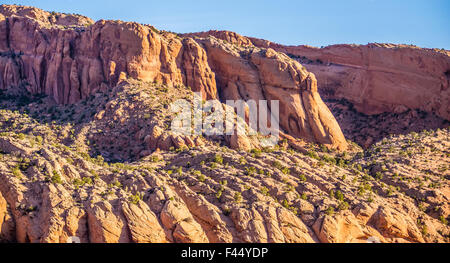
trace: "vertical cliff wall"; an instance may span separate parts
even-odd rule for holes
[[[419,48],[414,46],[386,44],[350,45],[336,45],[320,48],[305,46],[286,46],[260,39],[245,37],[233,32],[223,31],[209,31],[187,34],[184,36],[199,37],[214,36],[228,42],[243,46],[256,46],[262,48],[271,48],[278,52],[284,53],[298,61],[317,77],[318,83],[321,93],[333,98],[344,98],[350,101],[358,111],[367,114],[377,114],[387,112],[401,113],[409,109],[417,109],[435,114],[450,121],[450,52],[446,50]]]

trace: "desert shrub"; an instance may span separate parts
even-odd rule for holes
[[[42,145],[43,142],[43,138],[41,136],[37,136],[36,135],[35,140],[38,144],[38,145]]]
[[[25,157],[26,158],[20,158],[19,160],[19,164],[17,166],[21,171],[25,171],[32,165],[30,164],[31,160],[30,159]]]
[[[382,180],[384,176],[383,175],[381,172],[376,172],[375,177],[376,179],[381,180]]]
[[[447,225],[448,223],[447,219],[442,215],[440,217],[439,215],[439,220],[440,220],[442,224]]]
[[[78,179],[73,180],[72,184],[74,185],[76,189],[78,189],[84,185],[83,181],[77,178]]]
[[[340,202],[340,203],[338,207],[338,210],[347,210],[349,208],[349,204],[345,201],[344,201]]]
[[[20,140],[24,140],[26,136],[24,135],[26,134],[20,133],[18,135],[17,133],[17,138]]]
[[[336,165],[342,168],[346,168],[347,166],[347,161],[343,159],[339,158],[336,160]]]
[[[55,184],[60,184],[62,183],[62,179],[58,172],[54,171],[53,170],[53,174],[51,178],[51,182]]]
[[[251,166],[250,167],[246,167],[245,170],[245,175],[251,176],[255,175],[257,170],[256,169],[255,167]]]
[[[19,167],[20,166],[16,166],[12,168],[11,171],[14,176],[18,178],[22,178],[23,176],[23,175]]]
[[[266,196],[270,195],[269,194],[269,189],[266,187],[262,187],[261,189],[261,193]]]
[[[202,174],[201,173],[198,177],[198,180],[201,182],[205,182],[206,181],[206,177]]]
[[[257,158],[261,157],[262,153],[263,152],[259,149],[252,149],[251,152],[253,157]]]
[[[242,194],[240,192],[236,192],[234,195],[234,200],[236,203],[240,203],[242,200]]]
[[[336,199],[340,201],[344,201],[344,196],[340,190],[337,190],[335,194]]]
[[[289,192],[291,192],[295,190],[295,187],[292,185],[288,183],[287,183],[284,188],[284,191]]]
[[[320,158],[316,152],[312,151],[308,151],[307,156],[311,157],[311,158],[319,160]]]
[[[219,189],[216,194],[217,195],[215,195],[217,199],[220,199],[223,193],[223,189]]]
[[[120,188],[122,188],[122,184],[116,179],[112,184],[114,186]]]
[[[304,174],[300,174],[299,177],[300,181],[305,182],[307,181],[307,179],[305,175]]]
[[[359,164],[357,164],[356,167],[357,170],[361,172],[363,171],[363,169],[361,165]]]
[[[334,165],[336,164],[336,159],[332,157],[325,154],[322,157],[322,159],[326,162],[331,164]]]
[[[335,209],[331,206],[329,206],[325,211],[326,214],[330,216],[334,214],[335,213]]]
[[[287,167],[283,167],[281,170],[283,174],[289,175],[290,173],[290,169]]]
[[[289,202],[287,200],[283,200],[282,204],[283,206],[284,207],[288,209],[290,208]]]
[[[143,194],[142,194],[138,192],[138,193],[135,194],[130,196],[129,199],[130,202],[134,204],[138,204],[143,198]]]
[[[335,199],[335,193],[333,189],[331,191],[330,189],[329,197],[333,199],[334,197]]]
[[[270,153],[274,152],[274,149],[270,147],[264,147],[261,151],[266,153]]]
[[[280,170],[282,170],[284,168],[279,161],[276,160],[272,163],[273,167],[274,167]]]
[[[223,164],[223,157],[221,155],[217,154],[216,154],[213,161],[218,164]]]
[[[82,181],[83,181],[83,185],[84,184],[92,185],[93,183],[93,181],[91,177],[84,177]]]

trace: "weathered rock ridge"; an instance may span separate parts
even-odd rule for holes
[[[81,151],[89,149],[86,139],[95,134],[98,128],[107,129],[97,121],[87,123],[94,129],[68,132],[68,127],[55,124],[42,124],[17,111],[0,110],[0,127],[4,132],[0,133],[0,242],[43,242],[47,243],[70,242],[75,235],[82,242],[106,243],[127,242],[154,243],[177,242],[228,242],[296,243],[329,242],[366,242],[373,239],[382,242],[450,242],[449,169],[445,169],[449,161],[448,151],[450,143],[449,129],[397,137],[374,146],[368,158],[337,159],[312,147],[313,154],[306,155],[281,146],[270,151],[237,151],[210,143],[180,151],[159,151],[134,163],[106,163],[100,158],[94,158]],[[70,133],[75,137],[74,144],[64,144]],[[102,121],[117,122],[107,112]],[[402,154],[405,148],[410,154]],[[121,146],[119,141],[113,143]]]
[[[399,135],[389,132],[374,144],[367,127],[379,125],[382,129],[391,123],[386,120],[371,123],[348,114],[363,115],[355,111],[346,100],[326,100],[339,120],[346,114],[348,122],[340,122],[345,129],[356,129],[367,141],[367,150],[349,142],[347,151],[335,151],[316,142],[342,149],[347,145],[334,117],[319,97],[317,77],[302,66],[339,67],[334,64],[327,66],[299,55],[277,51],[280,47],[225,31],[181,36],[157,30],[150,26],[118,21],[92,21],[82,16],[50,13],[35,8],[1,5],[0,10],[0,189],[0,242],[71,242],[78,239],[82,242],[112,243],[121,242],[157,243],[174,242],[276,242],[280,243],[333,242],[450,242],[450,128],[434,129]],[[254,144],[262,136],[188,136],[175,133],[170,128],[175,115],[169,108],[176,101],[194,97],[193,91],[202,91],[205,98],[218,98],[223,102],[228,99],[280,100],[282,139],[273,147],[259,147]],[[337,96],[333,84],[321,88],[325,96]],[[420,118],[423,112],[408,111],[412,115],[401,128]],[[36,94],[46,93],[51,96],[30,95],[24,89]],[[319,84],[324,79],[319,70]]]
[[[25,86],[31,93],[44,93],[51,96],[59,103],[73,103],[94,93],[114,86],[122,80],[129,78],[175,86],[183,84],[203,93],[204,98],[270,100],[280,100],[280,127],[291,136],[341,149],[347,148],[346,141],[337,123],[317,92],[317,82],[314,75],[308,72],[301,64],[285,55],[270,49],[253,47],[249,48],[241,48],[209,36],[200,40],[189,38],[183,38],[171,33],[161,32],[150,26],[127,22],[101,20],[91,26],[85,27],[86,20],[75,16],[65,15],[64,23],[60,22],[61,18],[38,9],[3,5],[1,9],[0,31],[2,36],[0,40],[0,88],[4,89],[13,86]]]
[[[353,103],[357,110],[366,114],[376,114],[386,112],[400,113],[410,109],[415,109],[433,113],[450,121],[450,52],[445,50],[419,48],[414,46],[386,44],[350,45],[336,45],[320,48],[301,45],[297,46],[285,46],[261,39],[245,37],[232,32],[222,31],[209,31],[197,33],[188,34],[184,36],[199,37],[213,36],[238,45],[247,46],[255,46],[263,48],[270,48],[286,54],[302,63],[308,70],[314,73],[317,78],[322,95],[327,95],[333,98],[344,98]]]

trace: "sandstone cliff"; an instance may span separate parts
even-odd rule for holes
[[[450,242],[450,168],[450,130],[446,128],[387,137],[363,150],[357,145],[347,144],[334,117],[319,97],[318,88],[329,90],[327,96],[338,96],[339,85],[323,85],[323,75],[318,70],[318,79],[302,65],[327,67],[333,76],[336,65],[324,65],[265,41],[247,38],[231,32],[210,32],[182,36],[157,30],[151,26],[117,21],[92,21],[82,16],[50,13],[35,8],[1,5],[0,10],[0,210],[0,242],[70,242],[75,235],[82,242],[291,242],[299,243],[320,242]],[[235,137],[182,136],[174,134],[169,129],[173,115],[168,108],[175,100],[191,98],[193,91],[203,91],[204,98],[280,100],[282,140],[275,147],[255,148],[250,138]],[[368,133],[356,122],[354,126],[366,138]],[[331,148],[348,149],[345,153],[316,144],[328,144]],[[24,88],[35,95],[23,93]],[[372,111],[361,106],[360,111]]]
[[[350,45],[336,45],[320,48],[305,46],[284,46],[265,40],[245,37],[232,32],[222,31],[197,32],[185,36],[198,37],[213,36],[243,46],[254,46],[273,49],[286,54],[302,63],[307,69],[315,74],[322,94],[334,98],[344,98],[353,103],[357,110],[366,114],[376,114],[386,112],[401,113],[409,109],[415,109],[433,113],[445,119],[450,120],[450,52],[445,50],[419,48],[414,46],[386,44]]]
[[[174,34],[161,32],[150,26],[118,21],[99,21],[91,26],[85,27],[79,24],[80,19],[65,19],[75,24],[61,26],[52,14],[33,8],[19,8],[15,6],[3,6],[0,10],[2,14],[0,29],[3,37],[0,41],[0,51],[2,55],[0,62],[0,82],[3,89],[13,86],[25,86],[31,93],[44,93],[51,96],[59,103],[73,103],[100,90],[105,90],[114,86],[122,79],[131,78],[174,86],[184,84],[191,87],[195,91],[202,91],[205,98],[257,100],[262,99],[280,99],[281,128],[292,136],[342,149],[346,149],[346,141],[336,121],[319,96],[315,77],[297,62],[285,55],[266,48],[244,48],[209,37],[197,41],[191,38],[181,38]]]

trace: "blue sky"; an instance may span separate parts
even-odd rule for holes
[[[370,42],[384,42],[417,45],[423,47],[450,49],[450,1],[446,0],[292,0],[258,0],[224,0],[220,1],[208,0],[158,0],[39,0],[5,1],[1,3],[12,4],[32,5],[49,11],[53,11],[83,14],[94,19],[116,19],[151,24],[160,29],[183,33],[188,32],[206,31],[210,29],[229,30],[245,35],[257,37],[288,45],[306,44],[316,46],[344,43],[366,44]]]

